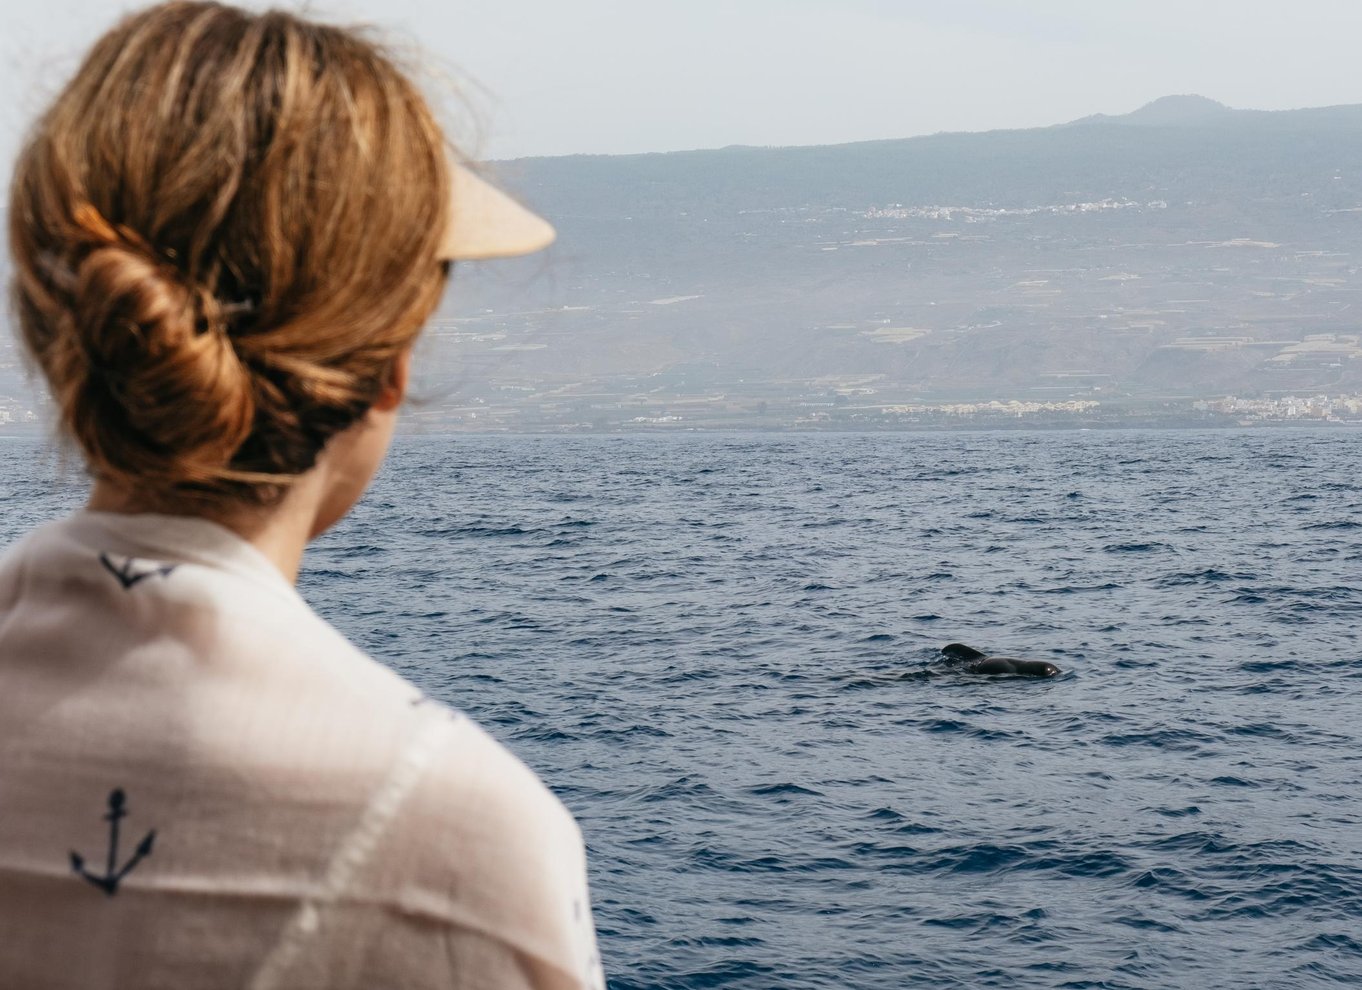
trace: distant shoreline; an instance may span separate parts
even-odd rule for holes
[[[1164,423],[1135,422],[1082,425],[1007,424],[911,425],[888,427],[861,427],[845,424],[822,426],[774,426],[688,427],[680,425],[604,429],[564,427],[556,428],[487,430],[483,429],[427,429],[398,426],[397,440],[452,437],[591,437],[780,435],[785,436],[930,434],[1125,432],[1247,432],[1291,430],[1317,432],[1343,432],[1362,429],[1362,421],[1350,422]],[[17,428],[7,425],[0,428],[0,442],[18,440],[51,440],[54,446],[60,444],[47,429],[39,427]]]

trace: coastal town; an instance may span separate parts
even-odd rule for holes
[[[812,379],[767,381],[727,378],[711,369],[694,367],[663,373],[573,382],[547,382],[537,376],[451,383],[443,375],[425,376],[418,370],[415,399],[406,414],[406,428],[420,433],[579,432],[646,432],[699,430],[867,430],[1251,427],[1362,425],[1362,391],[1309,394],[1180,396],[1102,395],[1102,386],[1084,386],[1085,398],[956,397],[923,398],[877,374],[824,376]],[[51,421],[39,386],[21,372],[16,360],[0,361],[0,434],[32,434]],[[1330,343],[1307,342],[1313,353]]]

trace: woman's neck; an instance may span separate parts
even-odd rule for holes
[[[359,499],[385,457],[397,420],[397,411],[404,393],[410,352],[404,352],[394,370],[394,381],[362,418],[329,440],[310,469],[292,480],[283,498],[274,505],[262,506],[240,503],[211,509],[201,505],[167,503],[131,486],[121,486],[106,480],[96,480],[88,506],[92,510],[125,513],[159,513],[200,517],[224,526],[261,551],[294,584],[306,544],[341,519]]]
[[[291,583],[296,582],[306,544],[319,531],[318,524],[324,491],[320,483],[322,473],[315,470],[299,478],[278,503],[265,507],[243,504],[214,507],[149,498],[144,494],[107,480],[95,480],[87,506],[91,510],[127,514],[150,513],[200,517],[227,528],[252,545],[276,566]]]

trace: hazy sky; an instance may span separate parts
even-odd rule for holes
[[[1050,124],[1096,112],[1123,113],[1161,95],[1196,92],[1235,106],[1269,109],[1362,102],[1357,50],[1362,34],[1362,2],[1355,0],[668,0],[326,0],[305,5],[316,17],[374,23],[421,45],[440,63],[458,67],[484,127],[483,155],[491,157],[587,152],[616,153],[749,144],[819,144],[930,133]],[[21,124],[71,69],[83,48],[122,11],[138,6],[119,0],[0,0],[0,83],[7,98],[0,110],[5,176]]]

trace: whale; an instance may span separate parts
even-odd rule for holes
[[[964,669],[967,673],[986,675],[1014,675],[1034,677],[1054,677],[1061,673],[1060,669],[1052,663],[999,655],[989,655],[960,643],[951,643],[941,649],[941,653],[950,659],[965,664]]]

